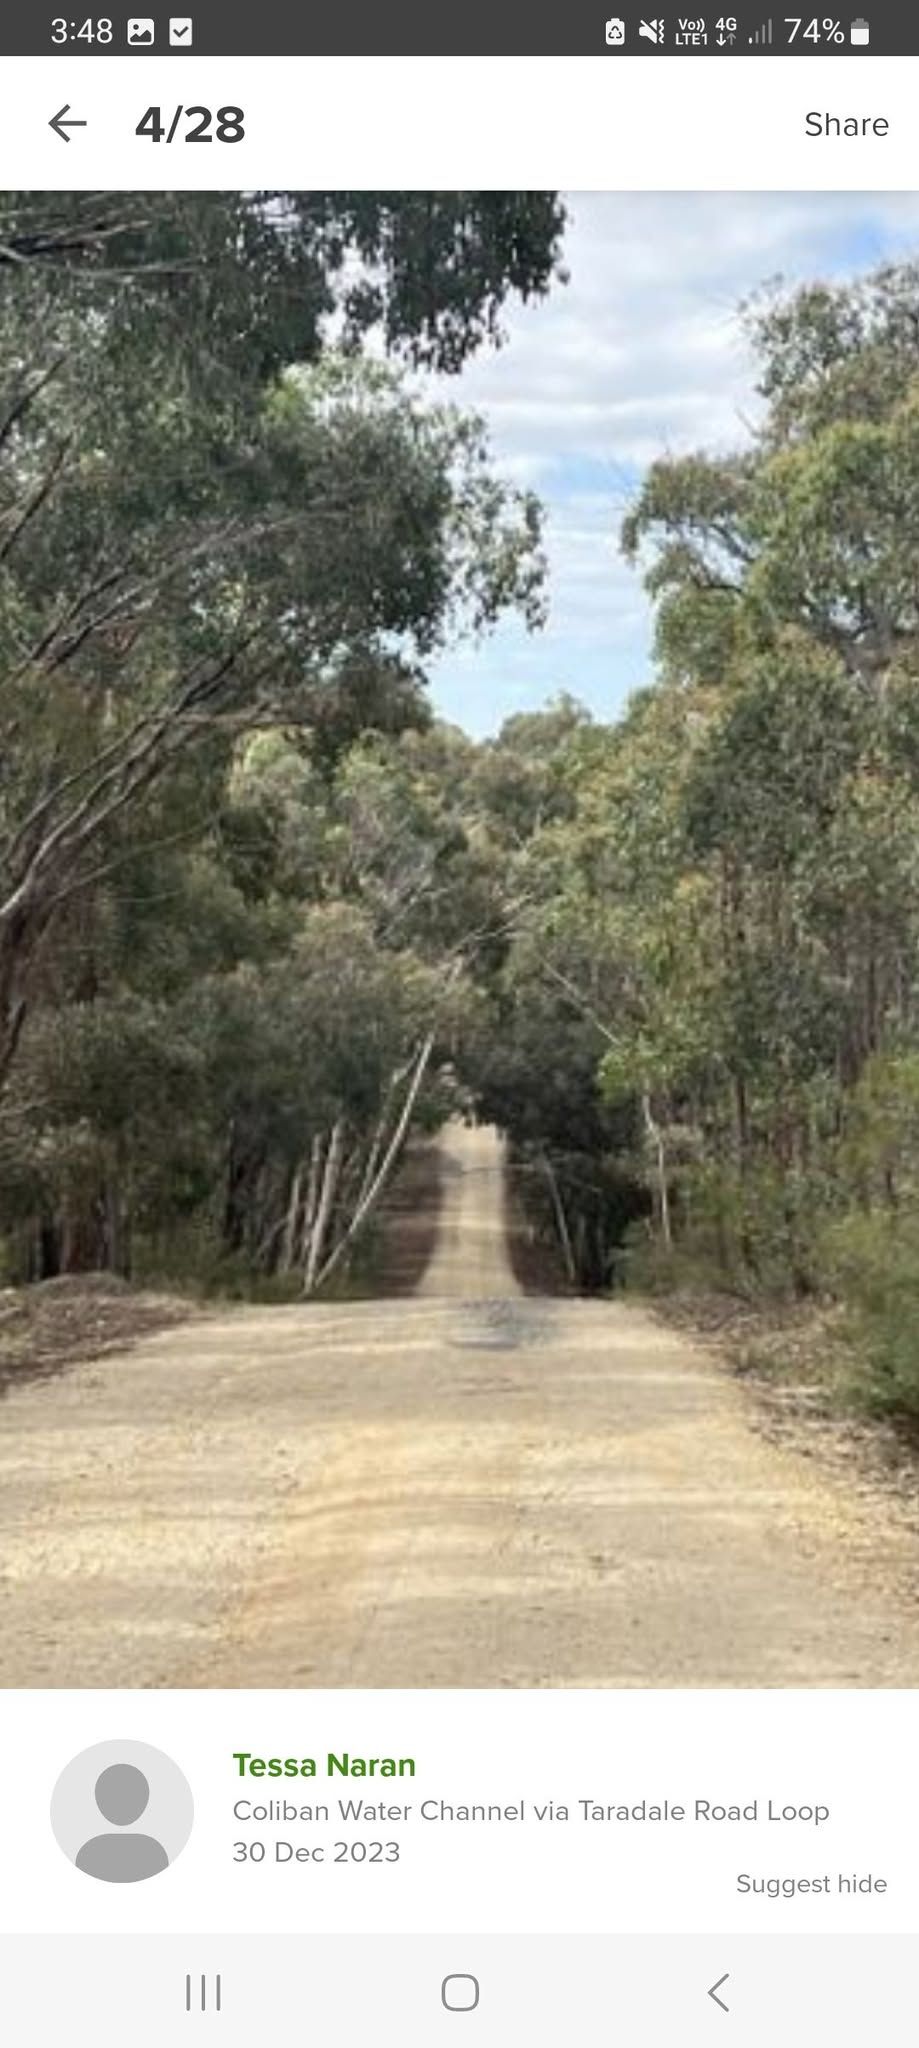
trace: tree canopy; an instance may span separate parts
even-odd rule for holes
[[[0,273],[0,1220],[7,1271],[15,1277],[93,1266],[206,1274],[243,1288],[270,1277],[313,1293],[345,1270],[408,1136],[457,1109],[491,1118],[508,1134],[520,1200],[577,1288],[700,1274],[737,1290],[804,1295],[838,1287],[862,1314],[884,1399],[910,1406],[917,1377],[900,1339],[919,1242],[919,676],[919,269],[907,263],[843,285],[768,291],[743,313],[758,362],[759,418],[735,453],[662,456],[642,478],[621,539],[656,608],[656,669],[614,725],[596,723],[569,694],[478,744],[431,715],[428,663],[458,633],[484,633],[511,607],[535,629],[545,614],[541,508],[496,472],[481,421],[418,392],[418,365],[448,373],[499,335],[502,306],[560,283],[561,211],[552,195],[18,195],[4,197]]]
[[[565,741],[554,772],[571,797],[569,815],[538,827],[527,851],[528,885],[541,905],[537,934],[518,941],[519,961],[535,960],[540,1003],[570,995],[568,1041],[555,1020],[553,1071],[579,1072],[582,1034],[591,1029],[598,1102],[632,1122],[632,1152],[618,1153],[651,1203],[651,1220],[625,1232],[612,1210],[605,1231],[608,1266],[669,1280],[692,1274],[746,1292],[817,1293],[838,1287],[860,1308],[876,1370],[872,1395],[914,1408],[919,1384],[903,1334],[916,1250],[915,1076],[919,975],[917,537],[919,533],[919,268],[907,263],[840,286],[768,291],[744,313],[759,365],[760,419],[736,455],[661,456],[645,476],[623,528],[623,550],[643,573],[656,608],[658,675],[615,728]],[[560,1123],[578,1128],[580,1084],[573,1079]],[[536,1007],[526,979],[520,994],[529,1028]]]

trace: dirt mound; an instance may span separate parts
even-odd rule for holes
[[[63,1276],[26,1287],[0,1290],[0,1397],[12,1387],[33,1380],[53,1377],[74,1365],[114,1350],[126,1350],[143,1337],[181,1323],[195,1313],[192,1303],[171,1296],[133,1291],[125,1280],[101,1272],[80,1276]]]

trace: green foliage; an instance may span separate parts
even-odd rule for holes
[[[871,1410],[915,1425],[919,1417],[919,1351],[915,1340],[919,1308],[919,1212],[915,1209],[898,1214],[853,1212],[827,1230],[823,1248],[826,1276],[848,1309],[847,1324],[852,1359],[851,1390],[856,1399]]]
[[[747,310],[763,409],[742,448],[654,462],[622,531],[624,552],[644,569],[657,609],[658,678],[607,728],[566,695],[479,746],[431,719],[424,665],[458,633],[486,630],[509,606],[540,624],[544,573],[539,507],[494,474],[480,421],[420,398],[415,382],[360,343],[372,329],[393,356],[450,370],[496,332],[506,293],[541,294],[556,271],[560,212],[542,195],[281,195],[7,198],[0,258],[0,1068],[0,1212],[6,1272],[35,1274],[99,1263],[284,1297],[322,1285],[346,1290],[374,1251],[378,1196],[407,1136],[470,1104],[507,1131],[528,1217],[555,1242],[572,1286],[715,1284],[755,1298],[836,1293],[849,1304],[868,1400],[900,1415],[919,1409],[910,1340],[919,1231],[919,270],[908,264],[851,284],[771,293]]]
[[[483,785],[509,858],[509,891],[521,904],[495,992],[501,1026],[481,1086],[492,1113],[559,1164],[576,1142],[578,1176],[595,1184],[611,1155],[630,1176],[646,1214],[606,1212],[607,1238],[591,1275],[623,1274],[659,1288],[693,1281],[763,1298],[839,1292],[856,1307],[869,1380],[886,1403],[909,1405],[912,1287],[919,1208],[919,627],[915,577],[919,523],[919,269],[909,264],[848,285],[770,293],[746,312],[760,367],[761,419],[742,450],[655,461],[622,530],[624,553],[643,567],[657,610],[659,674],[613,730],[559,728],[548,777],[536,734],[522,733],[510,777],[495,747]]]
[[[510,292],[526,300],[544,295],[558,269],[564,211],[553,193],[359,193],[302,191],[285,193],[5,193],[1,259],[20,287],[24,272],[54,305],[63,295],[81,314],[108,305],[129,358],[138,360],[150,350],[189,376],[261,386],[288,363],[313,360],[322,349],[324,325],[337,313],[351,350],[370,329],[380,329],[388,349],[430,366],[454,372],[477,347],[499,338],[501,309]]]
[[[829,1211],[821,1233],[819,1256],[823,1281],[846,1306],[852,1390],[858,1400],[870,1408],[915,1423],[919,1415],[919,1359],[915,1339],[919,1302],[919,1054],[911,1051],[877,1056],[870,1060],[848,1100],[838,1151],[837,1214]]]
[[[34,1275],[99,1266],[224,1276],[227,1285],[312,1286],[357,1215],[365,1221],[409,1129],[445,1113],[448,1056],[470,997],[468,966],[495,895],[447,789],[458,745],[430,734],[424,662],[458,633],[484,633],[509,606],[540,624],[543,574],[539,505],[495,475],[482,423],[449,405],[423,401],[408,368],[456,371],[479,345],[497,340],[507,295],[541,296],[557,274],[562,211],[552,194],[45,194],[5,194],[0,259],[0,1210],[12,1271]]]

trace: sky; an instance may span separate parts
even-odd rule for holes
[[[457,379],[438,380],[437,392],[479,412],[488,423],[497,470],[537,493],[545,505],[550,617],[546,630],[534,636],[510,619],[486,640],[452,647],[429,669],[436,712],[479,738],[495,731],[505,719],[569,691],[603,721],[616,718],[631,691],[651,679],[652,620],[639,575],[618,556],[618,528],[648,466],[658,455],[741,446],[757,416],[754,369],[738,319],[738,304],[777,276],[790,283],[849,277],[887,260],[919,255],[919,194],[653,194],[571,195],[563,261],[570,278],[543,301],[506,310],[504,348],[479,355]]]

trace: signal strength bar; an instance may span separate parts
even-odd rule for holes
[[[773,23],[770,17],[753,34],[748,37],[748,44],[754,46],[772,45],[773,39]]]

